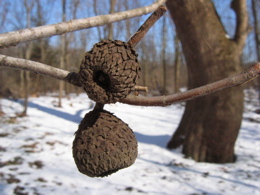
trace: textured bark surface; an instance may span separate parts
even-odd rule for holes
[[[101,103],[115,103],[120,99],[124,98],[129,94],[136,84],[139,77],[140,69],[138,62],[137,55],[134,49],[127,43],[118,40],[114,41],[106,40],[99,43],[95,44],[92,50],[86,53],[85,58],[82,63],[80,69],[79,73],[81,82],[83,87],[87,93],[90,98],[95,101]]]
[[[204,85],[229,76],[241,71],[240,60],[246,32],[241,31],[241,26],[237,25],[237,30],[245,34],[236,34],[236,40],[228,39],[225,31],[211,1],[205,0],[198,1],[178,0],[167,1],[167,5],[176,26],[178,35],[181,41],[188,68],[188,85],[189,89]],[[243,92],[241,87],[235,87],[187,102],[185,111],[180,124],[172,138],[168,144],[167,148],[176,148],[182,145],[185,156],[190,157],[197,161],[220,163],[233,162],[235,158],[234,155],[234,146],[239,130],[242,118],[243,106]]]
[[[137,142],[134,134],[127,124],[112,114],[106,111],[102,110],[103,111],[92,111],[86,114],[84,118],[81,122],[78,129],[75,134],[75,138],[73,144],[73,156],[76,164],[80,172],[87,175],[91,177],[102,177],[107,176],[119,170],[120,169],[125,168],[131,165],[135,162],[137,155]]]

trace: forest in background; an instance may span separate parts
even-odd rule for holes
[[[0,49],[1,54],[22,58],[44,63],[56,67],[61,67],[66,70],[71,71],[78,72],[81,61],[83,59],[85,52],[90,50],[95,43],[105,39],[118,39],[126,42],[133,35],[143,22],[149,15],[135,18],[115,23],[71,33],[46,39],[20,44],[15,47]],[[62,0],[58,1],[44,0],[17,0],[10,2],[6,0],[0,0],[0,33],[43,25],[56,23],[69,20],[107,14],[137,8],[151,3],[154,1],[139,1],[135,0],[131,1],[123,0],[119,1],[113,0],[98,0],[94,1],[90,0]],[[168,12],[166,15],[155,24],[145,37],[136,47],[142,72],[139,85],[147,86],[153,95],[178,92],[181,87],[185,87],[187,78],[186,72],[185,61],[181,50],[181,46],[175,32],[175,28]],[[23,98],[26,94],[26,85],[31,95],[36,96],[49,92],[57,92],[60,88],[60,82],[54,79],[32,73],[4,68],[0,67],[0,95],[4,97]],[[259,15],[256,14],[257,21],[254,16],[254,6],[260,8],[260,0],[249,0],[248,4],[250,31],[244,51],[242,61],[245,66],[255,61],[259,60],[256,47],[257,43],[255,32],[259,32]],[[225,1],[225,3],[218,1],[214,1],[220,17],[224,24],[227,32],[227,36],[232,35],[235,24],[235,16],[233,12],[229,7],[230,1]],[[67,83],[63,85],[64,93],[79,92],[82,90]],[[257,87],[257,80],[253,82]],[[255,5],[251,6],[254,1]]]

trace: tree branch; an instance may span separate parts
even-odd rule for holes
[[[17,58],[7,56],[3,55],[0,55],[0,66],[17,69],[30,71],[39,74],[47,76],[67,82],[80,87],[81,85],[79,81],[78,74],[73,72],[68,72],[68,71],[57,68],[41,63],[33,61]]]
[[[120,102],[132,105],[147,106],[166,106],[171,105],[171,104],[180,102],[194,99],[212,93],[231,87],[243,84],[255,78],[260,75],[260,63],[257,63],[240,73],[235,75],[210,84],[183,92],[171,95],[166,96],[148,97],[143,97],[131,95],[130,94],[127,98],[120,100]]]
[[[137,31],[130,39],[128,42],[132,47],[135,47],[138,43],[145,35],[148,31],[155,23],[158,20],[162,17],[167,10],[166,6],[162,5],[151,15]]]
[[[154,11],[161,5],[167,1],[165,0],[157,0],[156,2],[148,6],[143,7],[131,10],[121,12],[113,14],[103,15],[82,19],[78,19],[64,22],[55,24],[26,29],[0,34],[0,48],[11,46],[14,46],[20,43],[28,41],[36,40],[41,38],[50,37],[55,35],[59,35],[65,33],[79,30],[102,25],[111,23],[131,18],[136,17],[147,14]]]
[[[235,11],[236,17],[236,30],[234,39],[240,47],[243,47],[248,33],[248,18],[247,5],[246,0],[233,0],[231,4],[231,8]]]

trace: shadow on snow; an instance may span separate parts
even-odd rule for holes
[[[91,104],[89,108],[83,109],[78,110],[75,114],[71,114],[60,110],[55,109],[55,107],[53,108],[43,106],[36,103],[32,102],[29,101],[28,106],[30,108],[34,108],[46,113],[50,114],[75,123],[79,124],[82,119],[81,114],[84,111],[86,111],[86,114],[89,110],[93,109],[91,107]],[[146,135],[141,133],[135,132],[134,131],[137,141],[143,143],[156,145],[160,147],[165,148],[170,138],[170,136],[168,135]],[[18,103],[23,104],[23,103],[22,99],[21,101],[18,101]]]
[[[148,144],[153,144],[163,148],[165,148],[167,144],[170,139],[170,136],[168,135],[146,135],[136,132],[134,132],[137,140],[139,141],[137,142],[140,142]]]
[[[33,102],[28,101],[28,107],[30,108],[34,108],[46,113],[50,114],[51,115],[55,115],[53,116],[59,117],[66,120],[79,124],[82,119],[82,117],[80,116],[83,111],[86,111],[86,113],[88,112],[90,108],[81,109],[76,112],[75,114],[71,114],[60,110],[55,109],[55,107],[53,108],[43,106]],[[23,100],[19,101],[15,101],[21,104],[23,104]]]

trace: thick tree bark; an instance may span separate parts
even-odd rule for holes
[[[204,85],[229,76],[238,72],[241,70],[240,62],[240,58],[247,33],[247,23],[246,0],[236,0],[232,3],[234,11],[237,13],[237,24],[236,33],[234,39],[227,38],[225,30],[215,9],[213,3],[209,0],[192,1],[186,0],[168,0],[167,5],[176,26],[177,33],[181,41],[188,68],[188,88],[193,88]],[[171,149],[183,146],[183,152],[186,157],[190,157],[197,161],[220,163],[233,162],[235,158],[234,153],[234,146],[241,124],[243,108],[243,91],[241,87],[238,87],[225,90],[187,102],[184,114],[179,126],[174,134],[167,147]]]

